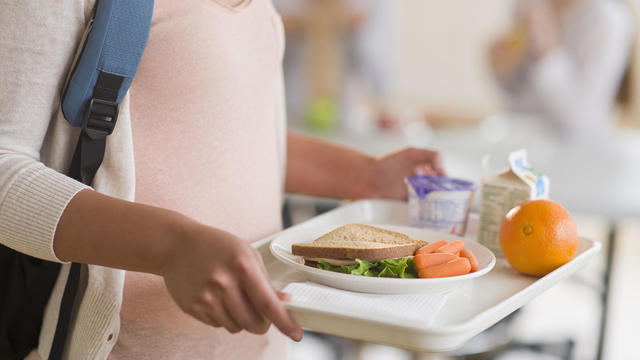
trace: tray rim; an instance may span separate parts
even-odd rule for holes
[[[535,290],[539,287],[543,288],[548,284],[537,282],[545,278],[559,278],[561,279],[574,273],[563,274],[562,269],[567,263],[559,268],[533,282],[533,283],[517,293],[480,313],[471,318],[466,322],[459,324],[432,326],[420,326],[418,321],[415,322],[406,320],[402,325],[385,320],[384,317],[377,318],[377,316],[365,318],[367,321],[378,323],[387,326],[391,326],[409,329],[425,333],[430,333],[437,328],[437,333],[450,333],[463,331],[467,327],[473,327],[475,322],[481,321],[483,315],[490,316],[497,309],[516,302]],[[311,310],[322,313],[338,314],[342,316],[350,318],[365,319],[363,316],[355,316],[351,313],[334,308],[330,309],[321,306],[313,307],[292,301],[285,304],[289,308],[296,309]],[[590,252],[598,252],[600,248],[600,243],[584,238],[579,238],[583,241],[587,241],[591,244],[585,251],[577,256],[571,261],[574,261],[583,256],[590,257]],[[507,313],[508,314],[514,311],[522,305],[519,305]],[[552,283],[546,288],[549,288],[556,283]]]
[[[586,266],[591,257],[601,250],[601,243],[580,236],[581,243],[587,242],[585,249],[573,259],[545,276],[539,278],[519,291],[471,317],[464,322],[425,326],[420,326],[419,322],[412,322],[394,323],[386,320],[382,317],[367,317],[359,316],[337,309],[324,309],[320,307],[313,307],[294,302],[288,302],[284,305],[295,315],[298,313],[308,313],[312,315],[320,315],[337,316],[349,320],[356,320],[369,324],[374,324],[393,329],[411,332],[413,336],[409,341],[414,340],[416,336],[431,336],[435,338],[424,338],[427,342],[449,336],[453,337],[464,338],[459,345],[497,322],[558,283]],[[291,231],[316,225],[320,222],[333,216],[338,212],[343,212],[352,208],[382,205],[407,204],[396,200],[366,199],[347,203],[327,212],[258,241],[252,244],[261,254],[265,260],[269,259],[268,264],[279,261],[271,253],[269,249],[271,242],[275,237]],[[442,347],[437,345],[426,347],[418,347],[397,342],[385,342],[391,345],[412,348],[422,351],[445,351],[455,349],[451,345]],[[388,225],[407,225],[389,222]],[[353,336],[358,339],[367,340],[365,337]],[[313,327],[304,327],[313,331]],[[498,320],[494,320],[497,316]]]

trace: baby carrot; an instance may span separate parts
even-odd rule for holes
[[[427,245],[422,247],[415,252],[416,255],[421,254],[428,254],[433,252],[437,249],[447,244],[447,242],[443,240],[437,240],[437,241],[430,243]]]
[[[461,251],[464,247],[464,242],[460,240],[455,240],[441,247],[437,248],[434,252],[437,253],[447,253],[456,254]]]
[[[414,264],[416,269],[419,270],[431,266],[442,264],[457,258],[457,256],[452,254],[446,253],[440,253],[436,254],[432,253],[430,254],[420,254],[413,257]]]
[[[479,266],[477,259],[470,251],[466,249],[462,249],[460,253],[460,256],[468,259],[470,263],[471,267],[471,272],[474,272],[478,270]]]
[[[418,274],[420,278],[437,278],[462,275],[469,273],[471,266],[467,258],[457,258],[457,259],[450,261],[446,263],[429,267],[419,270]]]

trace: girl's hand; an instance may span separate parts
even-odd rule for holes
[[[298,342],[302,337],[302,330],[291,318],[281,301],[289,299],[287,294],[275,290],[272,286],[261,258],[257,251],[242,240],[229,233],[190,221],[181,229],[183,230],[163,264],[162,273],[167,287],[172,297],[183,311],[201,321],[216,327],[223,327],[233,334],[245,329],[252,333],[263,334],[267,331],[271,321],[281,332]]]
[[[374,163],[371,179],[375,197],[389,198],[403,200],[407,198],[406,184],[402,181],[405,177],[418,174],[435,175],[445,175],[442,163],[442,157],[438,152],[425,149],[411,148],[407,148],[400,151],[377,158]]]

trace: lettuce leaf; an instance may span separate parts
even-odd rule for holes
[[[352,270],[359,266],[357,264],[347,265],[338,266],[330,264],[323,260],[319,260],[317,263],[317,268],[331,271],[350,274]]]
[[[338,266],[330,264],[323,260],[319,260],[317,263],[317,268],[325,270],[361,276],[378,277],[412,278],[416,278],[417,274],[413,263],[413,259],[408,257],[403,258],[391,259],[386,259],[378,261],[368,261],[356,259],[357,264],[344,265]]]
[[[369,272],[370,268],[375,264],[369,262],[358,259],[356,259],[356,262],[358,262],[358,268],[351,270],[350,273],[354,275],[365,275],[365,273]]]

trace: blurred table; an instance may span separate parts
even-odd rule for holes
[[[572,211],[597,214],[612,218],[640,215],[640,134],[640,129],[618,128],[607,142],[597,144],[591,143],[570,143],[557,137],[534,118],[521,115],[504,115],[488,117],[479,126],[454,128],[432,129],[421,123],[413,123],[393,133],[374,132],[365,134],[338,132],[319,137],[356,148],[367,153],[378,155],[409,146],[432,148],[441,152],[445,160],[445,167],[449,175],[479,181],[484,173],[480,162],[485,155],[490,155],[490,174],[506,169],[508,153],[518,149],[527,149],[532,166],[551,177],[551,197]]]
[[[637,327],[640,322],[640,314],[637,303],[640,298],[640,283],[637,278],[640,273],[640,217],[622,219],[617,222],[615,234],[615,244],[612,250],[613,259],[611,271],[610,288],[610,296],[608,310],[608,324],[604,346],[604,359],[625,359],[637,357]]]

